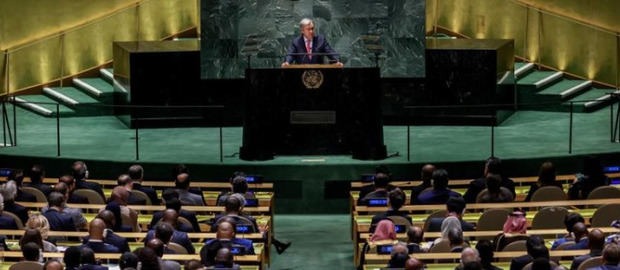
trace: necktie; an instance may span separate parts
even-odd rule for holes
[[[313,59],[312,58],[311,52],[312,52],[310,44],[311,44],[311,40],[307,40],[306,42],[306,46],[307,52],[309,55],[309,59]]]

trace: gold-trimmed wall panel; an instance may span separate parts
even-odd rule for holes
[[[9,54],[8,76],[9,82],[9,89],[8,93],[12,93],[19,89],[25,88],[42,84],[42,83],[59,79],[61,74],[61,57],[62,41],[60,36],[47,39],[22,48]]]
[[[539,9],[551,12],[558,15],[570,17],[583,22],[601,27],[616,32],[620,32],[620,21],[618,18],[620,11],[620,1],[616,0],[532,0],[514,0]]]
[[[158,40],[164,37],[169,36],[195,26],[199,24],[197,14],[197,7],[195,1],[187,0],[178,1],[162,0],[150,0],[141,4],[138,10],[140,33],[140,40],[145,40],[149,41]]]
[[[68,76],[105,63],[113,58],[112,49],[112,41],[125,41],[137,39],[136,14],[136,8],[131,8],[118,13],[115,16],[104,19],[95,24],[91,24],[66,33],[64,36],[64,69],[63,76]]]

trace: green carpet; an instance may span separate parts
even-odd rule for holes
[[[276,215],[274,219],[275,225],[275,237],[283,241],[291,241],[292,245],[283,254],[279,255],[275,252],[275,248],[272,248],[272,264],[269,270],[302,269],[355,269],[353,265],[353,245],[350,238],[350,215]]]

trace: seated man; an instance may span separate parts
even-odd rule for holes
[[[388,193],[388,207],[389,207],[387,211],[373,216],[371,223],[371,232],[374,232],[375,227],[378,222],[385,219],[390,219],[387,217],[394,216],[398,216],[406,218],[411,224],[412,221],[410,217],[407,212],[399,211],[405,202],[406,196],[404,192],[398,188],[396,188]]]
[[[482,239],[477,242],[475,249],[479,252],[480,260],[483,269],[488,270],[502,270],[502,269],[492,264],[494,261],[494,246],[493,244],[490,240]]]
[[[442,169],[438,169],[433,172],[433,189],[422,192],[417,198],[416,203],[421,204],[440,204],[445,203],[452,197],[462,197],[459,193],[453,191],[448,188],[449,179],[447,170]]]
[[[620,268],[620,248],[614,243],[610,243],[612,244],[609,244],[604,248],[602,257],[603,261],[603,265],[596,267],[588,269],[589,270],[619,270]]]
[[[164,252],[164,244],[161,239],[154,238],[147,242],[146,246],[154,250],[157,256],[157,259],[161,268],[161,270],[180,270],[181,268],[180,264],[178,262],[170,260],[164,260],[162,259]]]
[[[588,246],[588,230],[585,224],[581,222],[577,222],[573,227],[573,232],[575,239],[576,243],[565,248],[565,250],[569,250],[586,249]]]
[[[15,198],[18,194],[18,190],[15,181],[9,181],[3,185],[0,189],[0,194],[4,199],[4,207],[3,211],[11,212],[12,213],[19,217],[23,224],[25,224],[29,218],[28,214],[28,210],[23,206],[19,204],[15,203]]]
[[[18,229],[16,221],[11,217],[3,215],[1,215],[4,207],[3,198],[1,194],[0,195],[0,229],[16,230]]]
[[[506,188],[501,186],[502,179],[500,175],[489,173],[486,178],[486,184],[487,192],[480,197],[478,203],[495,203],[510,202],[514,201],[514,195]]]
[[[7,178],[8,181],[12,180],[15,181],[16,186],[17,190],[17,194],[14,200],[14,201],[23,202],[36,202],[36,197],[30,193],[26,193],[21,190],[21,188],[23,184],[24,174],[23,170],[19,169],[21,170],[12,170]]]
[[[60,182],[54,186],[53,190],[58,193],[63,194],[63,208],[62,212],[71,216],[73,220],[74,224],[76,228],[85,228],[87,224],[87,220],[83,216],[82,212],[80,208],[71,208],[66,205],[69,195],[68,188],[65,183]],[[43,207],[41,211],[42,213],[46,213],[50,207]]]
[[[240,270],[241,268],[238,264],[234,263],[233,259],[234,259],[233,253],[229,249],[224,247],[218,250],[215,257],[215,263],[213,267],[213,269],[224,269],[231,270],[229,269],[236,270]]]
[[[57,260],[53,259],[52,259],[48,261],[43,265],[43,270],[63,270],[64,268],[61,262]]]
[[[577,222],[585,223],[585,222],[584,218],[578,213],[572,212],[565,216],[565,218],[564,223],[566,227],[567,233],[565,237],[555,240],[552,245],[551,250],[555,250],[558,246],[565,242],[570,241],[574,241],[574,238],[572,237],[573,227]]]
[[[133,181],[128,174],[121,174],[117,179],[117,185],[126,188],[129,193],[128,204],[129,205],[146,205],[146,199],[139,196],[132,192],[133,188]]]
[[[88,199],[87,198],[74,193],[76,186],[75,180],[72,175],[64,175],[59,178],[59,183],[63,183],[68,186],[69,198],[66,203],[79,204],[85,204],[89,203]]]
[[[233,194],[227,198],[225,205],[225,213],[217,215],[212,221],[211,232],[217,231],[218,225],[221,219],[225,217],[230,217],[237,222],[241,219],[247,220],[251,222],[253,226],[255,232],[258,232],[260,229],[257,224],[256,220],[254,217],[242,214],[243,207],[242,202],[242,197],[238,195]]]
[[[480,260],[479,252],[475,249],[469,247],[464,249],[461,253],[461,255],[460,264],[454,269],[457,270],[464,270],[468,267],[465,266],[471,263],[480,263],[481,258]]]
[[[462,230],[457,228],[452,228],[448,233],[448,237],[450,244],[450,252],[452,252],[461,253],[465,247],[467,247],[463,238],[463,232]]]
[[[323,55],[315,55],[318,54],[324,54],[334,63],[342,68],[343,64],[339,62],[339,58],[327,41],[326,38],[321,35],[315,35],[314,28],[314,23],[310,18],[305,18],[300,21],[300,27],[301,35],[294,39],[287,52],[286,59],[281,66],[285,67],[292,63],[301,64],[323,64]]]
[[[158,199],[156,191],[153,188],[141,186],[144,176],[144,171],[141,165],[133,165],[128,169],[128,174],[131,179],[132,185],[132,189],[140,191],[145,193],[150,199],[152,205],[160,205],[160,200]]]
[[[546,256],[548,257],[549,253],[547,248],[544,245],[544,241],[541,236],[535,235],[531,235],[526,241],[526,245],[527,253],[528,254],[513,258],[510,265],[510,270],[521,270],[525,266],[533,261],[536,257],[544,257],[546,252]]]
[[[435,170],[435,166],[431,164],[427,164],[422,167],[421,173],[421,177],[422,183],[419,185],[411,189],[411,199],[410,197],[411,204],[414,204],[419,194],[428,188],[432,187],[432,175]]]
[[[142,231],[137,221],[138,214],[136,210],[132,209],[127,206],[127,201],[129,197],[129,192],[124,187],[116,186],[112,191],[111,196],[107,204],[106,208],[113,203],[120,207],[120,212],[122,223],[121,225],[126,225],[131,227],[132,231],[137,232]],[[104,210],[106,209],[101,209],[100,212]]]
[[[120,252],[124,253],[125,252],[130,252],[129,247],[127,239],[118,235],[114,233],[113,229],[115,226],[116,220],[114,214],[108,210],[104,210],[97,215],[97,218],[103,220],[106,227],[104,231],[105,236],[103,240],[104,243],[112,245],[118,248]],[[83,239],[84,243],[88,243],[89,237],[86,237]]]
[[[85,248],[81,248],[81,252],[80,259],[82,266],[78,269],[81,270],[108,270],[108,267],[101,266],[96,260],[95,258],[95,254],[93,250],[87,247],[83,247]]]
[[[465,210],[466,204],[462,197],[451,197],[446,204],[447,212],[448,212],[447,216],[454,216],[458,218],[461,223],[461,227],[463,231],[473,231],[474,229],[473,224],[465,222],[462,218]],[[433,232],[437,232],[441,231],[441,224],[445,218],[432,218],[429,223],[429,227],[426,231]]]
[[[40,267],[42,269],[43,264],[39,262],[40,254],[40,246],[33,242],[30,242],[25,244],[22,248],[22,252],[24,260],[15,264],[10,267],[11,270],[18,270],[35,269]]]
[[[96,253],[118,253],[121,251],[115,246],[104,242],[104,230],[107,228],[105,223],[102,219],[96,218],[90,222],[89,227],[89,234],[87,242],[81,246],[82,249],[86,248],[90,248]]]
[[[576,257],[572,262],[570,270],[577,270],[580,264],[586,260],[593,257],[597,257],[602,255],[602,251],[604,247],[605,243],[605,236],[600,229],[593,229],[588,235],[588,246],[590,250],[588,254]]]
[[[178,213],[172,209],[168,209],[164,211],[162,221],[153,229],[149,230],[146,236],[145,243],[154,238],[158,238],[165,243],[172,242],[176,243],[182,246],[186,249],[189,254],[194,254],[195,250],[187,234],[187,233],[175,230],[174,225],[177,221],[178,217]],[[170,236],[170,239],[165,239]]]
[[[371,192],[362,197],[361,193],[356,205],[368,205],[368,201],[371,199],[386,199],[388,196],[388,187],[390,180],[389,175],[382,173],[376,173],[374,180],[374,191]]]
[[[489,173],[495,174],[500,176],[502,180],[501,183],[501,187],[507,188],[513,195],[513,197],[516,197],[514,181],[503,175],[501,160],[495,157],[491,157],[486,160],[483,177],[476,179],[471,181],[468,188],[466,192],[463,196],[467,203],[475,203],[477,197],[480,192],[486,188],[486,180]]]
[[[248,191],[248,185],[246,177],[243,175],[237,175],[232,179],[231,184],[232,188],[232,192],[225,193],[220,195],[217,200],[217,204],[218,206],[222,206],[224,205],[227,198],[232,194],[238,194],[242,195],[245,199],[254,198],[255,198],[255,195],[251,192]]]
[[[413,253],[421,253],[426,252],[426,250],[422,248],[421,243],[423,241],[424,237],[424,232],[421,227],[415,226],[409,226],[407,233],[408,240],[407,241],[407,245],[410,254]]]
[[[415,258],[410,258],[406,261],[404,270],[423,270],[424,268],[424,263],[423,263],[419,260]]]
[[[213,265],[215,256],[218,250],[223,247],[230,248],[234,246],[239,246],[244,248],[244,254],[249,255],[255,254],[252,241],[247,239],[236,238],[236,234],[235,229],[236,225],[233,219],[227,218],[219,224],[216,235],[216,239],[207,240],[200,252],[201,261],[204,265],[209,266]]]
[[[42,214],[47,218],[51,231],[77,231],[75,224],[74,217],[68,213],[64,212],[64,204],[65,196],[58,192],[51,192],[48,198],[48,209]]]
[[[176,176],[175,183],[175,187],[176,191],[179,195],[178,197],[182,204],[183,205],[202,206],[206,205],[203,196],[193,193],[189,191],[190,187],[190,181],[188,173],[182,173]]]
[[[172,209],[178,212],[179,216],[184,218],[191,222],[193,226],[189,226],[183,223],[179,222],[176,229],[185,232],[200,232],[200,228],[198,224],[195,212],[185,210],[181,209],[181,202],[175,197],[166,199],[164,198],[166,209]],[[158,211],[153,214],[153,217],[150,224],[150,228],[154,228],[161,219],[163,215],[164,211]],[[164,193],[168,192],[170,190],[166,190]]]
[[[23,185],[28,187],[32,187],[37,189],[41,191],[45,196],[47,196],[51,193],[52,189],[50,185],[44,184],[43,185],[43,180],[45,177],[45,172],[42,166],[38,165],[33,165],[30,172],[30,178],[31,182],[29,183],[24,183]]]
[[[407,260],[409,259],[408,250],[407,246],[403,243],[402,242],[398,242],[392,246],[392,249],[390,259],[388,263],[387,268],[404,268]]]
[[[99,194],[101,198],[105,200],[105,196],[101,187],[98,183],[91,182],[87,182],[86,179],[88,178],[89,174],[86,164],[82,161],[75,161],[72,166],[73,176],[75,183],[75,189],[89,189],[93,190]]]

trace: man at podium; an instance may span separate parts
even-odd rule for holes
[[[293,40],[293,42],[289,48],[287,53],[285,62],[281,63],[283,68],[291,64],[323,64],[324,62],[323,56],[327,56],[330,60],[329,62],[341,67],[343,65],[339,60],[339,58],[335,52],[331,47],[325,37],[321,35],[315,35],[314,28],[314,24],[312,20],[304,17],[300,22],[301,35]]]

